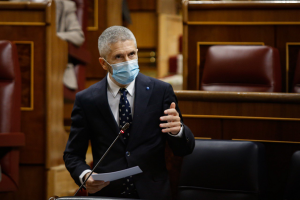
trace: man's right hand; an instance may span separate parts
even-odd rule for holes
[[[111,182],[107,182],[96,180],[93,179],[91,175],[88,180],[87,180],[85,184],[86,190],[89,192],[87,193],[93,194],[99,191],[103,188],[107,186]],[[87,173],[84,177],[84,180],[88,177],[91,172]],[[94,173],[92,174],[97,174],[95,173]]]

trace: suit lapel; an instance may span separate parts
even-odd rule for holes
[[[143,114],[145,113],[147,106],[153,90],[153,83],[150,79],[150,78],[140,73],[139,74],[136,79],[135,86],[135,96],[134,109],[133,124],[131,128],[128,144],[135,138],[138,133],[139,127],[142,122],[143,118]]]
[[[116,134],[116,137],[119,132],[119,128],[108,103],[107,92],[107,76],[101,80],[98,84],[96,88],[93,93],[94,98],[95,102],[96,105],[107,124],[112,130],[112,132]],[[124,141],[122,137],[119,138],[122,140],[123,144],[124,142]]]

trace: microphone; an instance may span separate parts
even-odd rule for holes
[[[92,171],[91,171],[89,175],[84,181],[80,187],[76,192],[74,196],[78,195],[77,194],[82,188],[85,184],[86,182],[89,178],[100,163],[104,158],[108,152],[109,152],[111,148],[120,136],[120,135],[124,134],[124,133],[129,127],[130,126],[129,123],[126,123],[122,128],[119,133],[118,135],[106,151],[98,162],[94,167]]]

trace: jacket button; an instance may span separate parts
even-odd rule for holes
[[[128,150],[126,153],[126,156],[130,156],[130,152]]]
[[[189,142],[189,138],[187,137],[186,136],[186,141]]]

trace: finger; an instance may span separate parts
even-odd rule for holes
[[[100,184],[95,184],[85,185],[88,187],[92,189],[95,189],[100,188],[107,185],[107,182],[104,182]]]
[[[97,192],[104,188],[105,187],[111,183],[109,182],[104,182],[102,185],[98,186],[86,186],[87,191],[92,194]]]
[[[170,106],[170,109],[173,109],[171,108],[175,109],[176,107],[176,106],[175,102],[172,102]]]
[[[90,175],[91,172],[88,172],[84,177],[85,180],[88,176],[89,177],[87,181],[87,182],[90,181],[90,182],[94,181],[93,177],[91,176]],[[96,174],[94,171],[93,174]]]
[[[106,182],[100,186],[97,187],[96,190],[99,191],[108,185],[109,185],[110,182]]]
[[[101,186],[90,186],[86,187],[88,191],[98,191],[103,187]]]
[[[105,182],[104,181],[94,180],[92,181],[88,181],[87,184],[93,186],[99,186],[104,184]]]
[[[160,117],[161,122],[162,121],[175,122],[176,122],[180,121],[180,117],[179,116],[167,115],[169,116],[164,116]]]
[[[104,183],[104,181],[100,180],[94,180],[92,176],[90,176],[87,181],[87,183],[102,183],[100,182]]]
[[[168,109],[164,111],[164,114],[172,115],[176,116],[179,115],[176,109],[172,108],[173,109]]]
[[[178,133],[180,131],[180,127],[170,127],[172,128],[168,128],[162,129],[163,134],[164,133],[173,132],[174,133]]]
[[[105,182],[101,187],[100,185],[101,189],[109,185],[111,183],[109,182]]]
[[[165,110],[164,113],[167,114],[176,114],[177,115],[178,114],[176,110],[176,105],[173,101],[170,105],[170,108]]]
[[[176,126],[181,127],[181,123],[179,122],[170,122],[166,123],[161,123],[160,126],[162,128],[176,127],[178,127]]]

